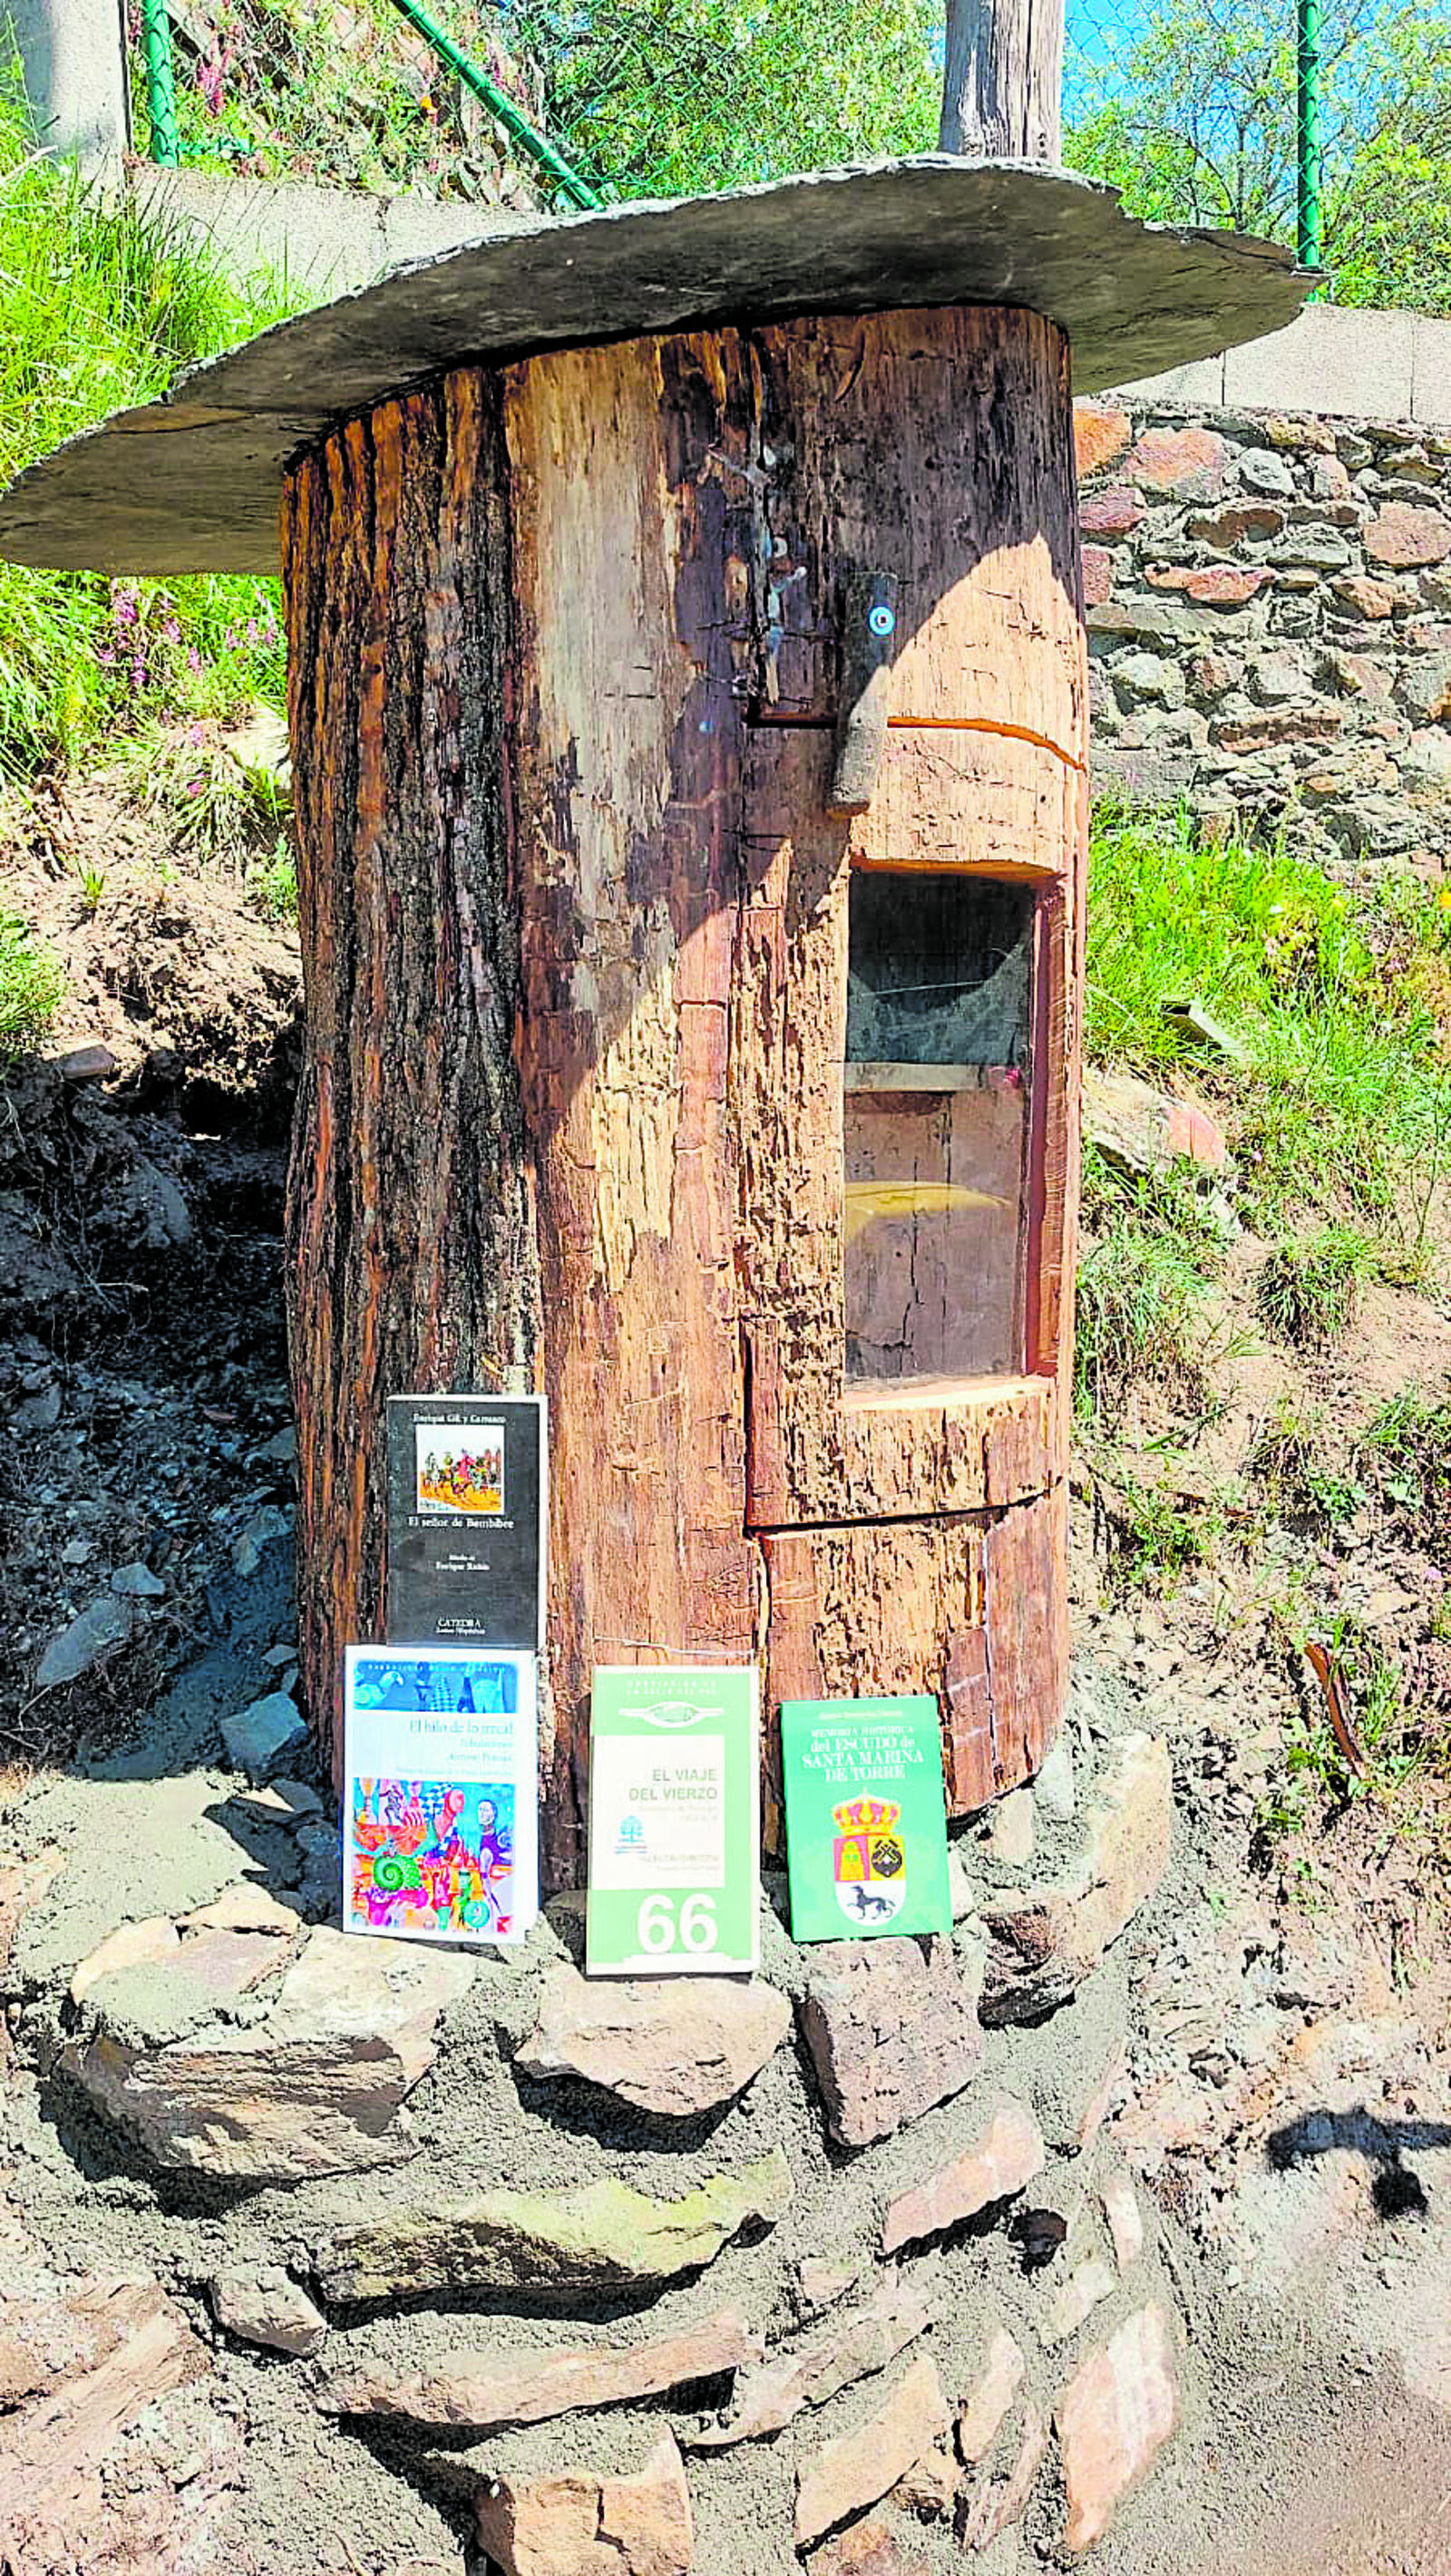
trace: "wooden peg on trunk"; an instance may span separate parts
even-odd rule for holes
[[[876,573],[855,576],[847,585],[842,643],[842,690],[828,812],[839,816],[865,812],[872,801],[885,748],[890,704],[890,678],[897,628],[897,583],[891,575]]]

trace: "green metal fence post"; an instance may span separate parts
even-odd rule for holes
[[[143,0],[142,14],[149,108],[152,135],[151,156],[155,163],[165,166],[178,166],[181,156],[176,118],[171,35],[166,0]]]
[[[1322,259],[1321,185],[1322,175],[1321,119],[1321,0],[1297,0],[1297,254],[1302,266],[1320,267]]]
[[[599,209],[604,201],[537,130],[504,92],[466,57],[416,0],[393,0],[396,7],[448,67],[483,104],[514,142],[523,147],[551,180],[581,209]]]

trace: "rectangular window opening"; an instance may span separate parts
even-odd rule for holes
[[[844,1115],[845,1378],[849,1390],[908,1389],[911,1382],[1013,1377],[1025,1370],[1035,889],[985,877],[863,871],[851,877]]]

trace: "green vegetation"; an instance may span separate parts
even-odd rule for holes
[[[542,74],[545,123],[553,141],[586,175],[622,196],[710,190],[882,154],[935,149],[942,81],[931,47],[942,16],[927,0],[883,0],[867,11],[846,0],[779,0],[769,9],[743,11],[734,0],[640,0],[598,11],[562,0],[519,0],[509,22]]]
[[[1341,1341],[1358,1312],[1365,1283],[1375,1263],[1372,1248],[1364,1236],[1351,1228],[1332,1225],[1302,1240],[1280,1244],[1266,1259],[1256,1283],[1256,1308],[1267,1329],[1279,1340],[1303,1349],[1326,1349]]]
[[[1396,1666],[1352,1616],[1341,1614],[1319,1631],[1341,1685],[1354,1738],[1364,1758],[1364,1770],[1357,1770],[1347,1759],[1324,1712],[1318,1679],[1305,1667],[1309,1712],[1290,1727],[1282,1776],[1270,1785],[1259,1818],[1260,1830],[1276,1840],[1303,1833],[1318,1810],[1343,1808],[1360,1801],[1398,1810],[1396,1822],[1407,1827],[1412,1819],[1402,1794],[1419,1781],[1442,1748],[1419,1727]],[[1301,1657],[1311,1631],[1297,1622],[1284,1640]]]
[[[177,122],[184,159],[328,184],[471,198],[493,193],[499,162],[492,122],[387,0],[351,0],[345,10],[328,0],[212,0],[173,35]],[[497,15],[474,0],[436,0],[434,13],[464,53],[537,122],[529,75],[500,48]],[[145,62],[139,43],[131,51],[131,86],[138,151],[150,151]]]
[[[1224,225],[1294,243],[1296,236],[1296,67],[1294,10],[1260,10],[1252,0],[1154,0],[1127,45],[1110,49],[1070,86],[1064,156],[1071,165],[1119,183],[1131,211],[1153,220]],[[1336,303],[1451,311],[1451,189],[1446,174],[1451,132],[1451,18],[1444,5],[1421,9],[1400,0],[1323,0],[1322,26],[1323,241]]]
[[[1148,1382],[1170,1391],[1185,1406],[1202,1410],[1209,1392],[1206,1367],[1213,1327],[1212,1289],[1223,1268],[1224,1242],[1186,1172],[1177,1171],[1158,1180],[1120,1175],[1090,1144],[1084,1154],[1083,1205],[1087,1242],[1079,1272],[1076,1339],[1076,1409],[1084,1421],[1112,1421],[1133,1385]]]
[[[1272,1512],[1283,1521],[1302,1520],[1326,1528],[1347,1520],[1366,1496],[1352,1473],[1339,1471],[1332,1462],[1336,1452],[1323,1407],[1301,1408],[1291,1394],[1283,1393],[1257,1436],[1248,1466]]]
[[[1403,1259],[1424,1247],[1426,1212],[1451,1132],[1451,972],[1451,914],[1416,884],[1379,894],[1354,894],[1303,858],[1233,838],[1212,844],[1197,837],[1186,817],[1139,817],[1101,809],[1092,843],[1088,945],[1087,1038],[1090,1054],[1127,1061],[1150,1075],[1185,1060],[1232,1114],[1242,1216],[1260,1232],[1329,1216],[1376,1229],[1378,1255]],[[1161,1004],[1193,996],[1245,1046],[1247,1068],[1216,1070]]]
[[[1451,1572],[1451,1398],[1434,1402],[1409,1389],[1382,1406],[1357,1443],[1357,1468],[1404,1535],[1437,1564]]]
[[[23,1051],[44,1035],[64,994],[64,977],[58,963],[17,916],[0,911],[0,1061]]]
[[[106,202],[70,173],[40,158],[13,77],[0,85],[0,480],[114,408],[154,398],[182,366],[237,340],[269,316],[235,295],[204,257],[121,198]],[[196,578],[166,586],[28,569],[0,563],[0,769],[18,775],[57,755],[71,760],[108,735],[162,710],[222,713],[254,699],[281,700],[283,663],[275,584],[234,578]]]
[[[298,917],[298,887],[295,861],[286,841],[279,839],[269,859],[255,864],[248,870],[246,882],[249,899],[263,919],[276,924],[295,924]]]

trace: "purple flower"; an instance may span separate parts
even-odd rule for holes
[[[170,644],[175,645],[180,641],[181,633],[180,625],[175,618],[171,617],[164,622],[162,631],[165,640]]]
[[[193,644],[188,650],[187,660],[189,668],[195,673],[200,673],[203,667],[202,657],[197,647]]]

